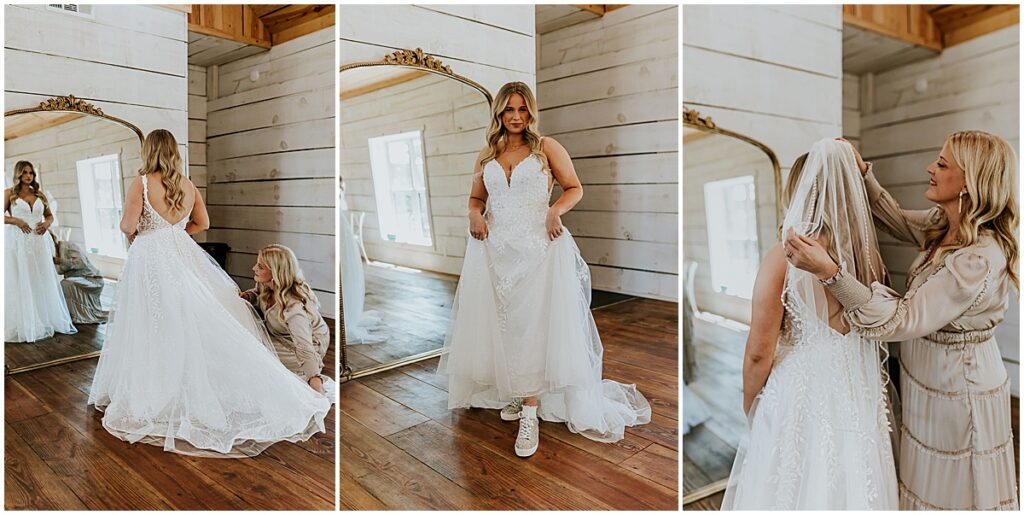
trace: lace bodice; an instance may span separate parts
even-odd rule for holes
[[[41,198],[37,197],[31,207],[28,202],[20,198],[15,199],[10,208],[11,215],[24,221],[34,229],[35,225],[43,221],[45,208]]]
[[[144,203],[138,226],[138,233],[141,235],[158,230],[172,227],[184,230],[191,216],[191,209],[185,214],[181,220],[176,223],[172,224],[163,218],[155,209],[150,202],[148,195],[148,177],[144,174],[142,177]]]
[[[505,172],[497,160],[488,161],[483,170],[483,180],[488,193],[488,218],[489,228],[492,233],[540,236],[546,241],[544,225],[550,198],[549,177],[537,156],[532,154],[513,166],[511,178],[507,180]]]

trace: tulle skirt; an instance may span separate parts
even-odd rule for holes
[[[602,346],[590,308],[590,273],[571,235],[567,232],[548,245],[533,246],[526,240],[502,237],[493,230],[487,241],[469,240],[439,372],[449,377],[449,408],[478,407],[500,409],[515,398],[539,396],[538,416],[543,420],[566,423],[570,430],[597,441],[614,442],[623,438],[625,427],[649,423],[651,414],[650,404],[634,385],[602,379]]]
[[[372,329],[378,327],[381,321],[379,316],[375,311],[364,312],[365,292],[365,279],[363,266],[359,251],[358,244],[345,212],[341,212],[340,216],[341,234],[341,245],[340,260],[342,280],[342,290],[346,343],[352,345],[357,344],[382,342],[382,338],[371,333]]]
[[[256,455],[275,442],[305,440],[324,429],[324,419],[332,403],[291,372],[278,360],[260,323],[248,302],[239,298],[236,285],[214,261],[180,229],[167,227],[138,237],[129,251],[111,314],[107,338],[94,377],[89,402],[104,412],[103,426],[113,435],[125,441],[160,445],[167,451],[199,456],[240,457]]]
[[[741,440],[722,504],[722,510],[897,510],[899,500],[890,429],[890,420],[876,346],[853,333],[843,336],[833,332],[808,339],[795,346],[781,338],[773,370],[750,412],[748,433]]]
[[[52,336],[56,333],[72,334],[78,332],[73,324],[53,261],[55,247],[50,235],[25,234],[16,225],[5,225],[5,273],[4,277],[5,303],[5,342],[35,342]]]

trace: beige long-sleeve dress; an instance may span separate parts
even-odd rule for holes
[[[251,302],[262,314],[267,330],[279,358],[286,367],[305,381],[320,374],[324,366],[323,361],[330,343],[330,329],[319,312],[309,313],[300,302],[292,302],[285,307],[283,315],[274,307],[269,308],[258,300],[258,294],[254,288],[247,291],[257,300]]]
[[[61,285],[70,315],[74,323],[83,324],[98,324],[108,321],[108,312],[102,308],[101,296],[104,285],[103,277],[90,261],[86,254],[78,244],[62,240],[57,246],[59,261],[57,268],[57,273],[63,275]]]
[[[828,289],[844,305],[849,322],[870,338],[900,342],[902,420],[899,468],[900,510],[958,509],[963,510],[1019,510],[1015,481],[1014,451],[1011,431],[1010,382],[992,331],[1004,319],[1010,287],[1006,271],[1006,258],[991,234],[983,234],[975,244],[946,254],[940,259],[928,260],[931,248],[918,254],[907,277],[907,293],[903,296],[880,284],[864,285],[846,274]],[[879,227],[898,239],[923,247],[925,229],[941,223],[945,216],[939,207],[921,211],[902,210],[869,171],[866,183],[873,214]]]

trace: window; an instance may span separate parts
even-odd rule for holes
[[[433,246],[429,214],[423,151],[423,140],[421,130],[371,138],[368,143],[380,234],[381,238],[388,241],[427,246]]]
[[[122,259],[126,257],[125,239],[120,229],[123,202],[121,188],[121,177],[119,155],[114,154],[77,161],[77,171],[79,195],[81,203],[82,224],[87,252],[94,254]]]
[[[704,189],[705,210],[707,219],[712,289],[720,293],[750,299],[759,261],[759,254],[757,232],[755,186],[753,175],[732,178],[705,183]]]

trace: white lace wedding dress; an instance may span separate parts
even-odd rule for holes
[[[25,221],[34,231],[26,235],[17,225],[5,225],[5,260],[4,271],[5,309],[5,342],[35,342],[52,336],[56,333],[72,334],[78,332],[73,324],[53,261],[55,246],[50,234],[39,235],[34,232],[36,225],[44,220],[44,205],[42,199],[37,198],[31,207],[24,199],[18,198],[11,203],[10,215]]]
[[[651,410],[648,402],[635,386],[602,379],[602,345],[590,309],[590,272],[568,230],[551,242],[544,226],[550,197],[549,176],[536,156],[531,155],[515,166],[510,180],[495,159],[483,166],[483,180],[488,193],[489,236],[484,240],[469,239],[452,313],[452,319],[438,373],[447,374],[449,385],[449,408],[478,407],[500,409],[517,397],[539,396],[538,416],[545,421],[565,422],[570,430],[599,441],[612,442],[622,439],[625,427],[649,423]]]
[[[238,286],[184,230],[190,215],[173,224],[160,217],[148,200],[147,176],[143,176],[144,199],[138,234],[130,248],[116,294],[106,339],[96,370],[88,403],[103,411],[103,427],[122,440],[160,445],[167,451],[200,456],[229,457],[253,456],[278,441],[302,441],[325,429],[324,419],[332,403],[283,366],[271,349],[268,337],[248,302],[238,297]]]
[[[814,276],[788,264],[783,296],[785,315],[772,369],[765,385],[750,410],[748,434],[741,439],[722,505],[722,510],[898,510],[898,490],[891,439],[882,343],[866,339],[855,330],[842,335],[828,324],[829,306],[824,288]],[[783,235],[791,228],[818,240],[833,251],[846,272],[861,280],[883,280],[884,275],[863,183],[849,144],[822,139],[810,151],[783,225]]]

